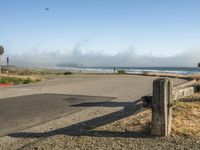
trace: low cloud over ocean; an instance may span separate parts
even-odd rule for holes
[[[46,67],[54,67],[58,64],[62,63],[71,64],[79,64],[83,66],[90,67],[102,66],[107,67],[121,66],[126,67],[151,67],[156,66],[160,67],[164,66],[173,67],[196,67],[200,60],[199,58],[200,54],[200,48],[192,48],[188,49],[181,53],[173,56],[167,57],[161,57],[150,55],[139,55],[133,48],[129,48],[126,50],[113,55],[97,52],[91,52],[93,51],[85,52],[82,50],[80,46],[75,46],[75,48],[71,50],[63,50],[52,52],[37,51],[37,48],[33,48],[30,52],[26,52],[18,54],[14,54],[10,51],[7,52],[5,56],[8,56],[9,56],[12,64],[18,66],[23,66]],[[4,58],[4,64],[5,62],[5,57]]]

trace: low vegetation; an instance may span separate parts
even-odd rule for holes
[[[200,122],[200,99],[196,101],[189,101],[177,102],[174,108],[173,115],[173,121],[172,128],[174,133],[179,135],[190,136],[195,136],[200,137],[200,130],[199,126]]]
[[[163,77],[175,78],[186,79],[191,80],[189,79],[194,79],[196,78],[192,75],[187,75],[177,74],[163,73],[154,73],[146,71],[144,71],[143,70],[142,75],[147,76]]]
[[[41,81],[40,79],[31,79],[30,77],[26,78],[12,77],[6,76],[8,77],[4,76],[2,77],[0,77],[0,84],[14,84],[12,85],[20,84],[24,84],[33,83]]]
[[[73,73],[69,71],[65,72],[64,71],[64,75],[72,75]]]
[[[74,74],[70,71],[66,71],[65,73],[65,70],[48,69],[30,68],[32,69],[26,68],[28,69],[24,68],[14,68],[16,69],[11,69],[10,68],[9,73],[8,73],[7,69],[2,69],[2,73],[5,74],[20,76],[42,76],[57,75],[70,75]]]
[[[154,73],[146,71],[145,71],[140,75],[148,76],[163,77],[176,78],[190,80],[194,79],[199,80],[200,80],[200,74],[188,74],[190,75],[177,74],[163,73]]]
[[[126,71],[124,70],[118,70],[117,73],[120,74],[126,74]]]

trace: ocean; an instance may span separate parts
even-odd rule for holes
[[[195,74],[200,73],[200,68],[184,67],[115,67],[116,73],[118,69],[119,70],[125,70],[126,73],[135,74],[152,73],[160,73],[181,74],[185,75],[190,74]],[[70,71],[79,72],[99,73],[113,73],[114,71],[114,67],[56,67],[53,69],[62,69]]]

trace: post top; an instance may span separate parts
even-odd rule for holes
[[[166,81],[169,81],[171,79],[167,78],[158,78],[154,81],[164,81],[162,82]]]

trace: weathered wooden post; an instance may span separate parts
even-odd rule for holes
[[[163,136],[167,136],[169,135],[171,131],[172,113],[172,92],[173,82],[171,81],[167,78],[160,78],[153,81],[153,90],[152,109],[152,129],[151,134],[154,135]]]
[[[0,47],[0,73],[1,75],[1,71],[2,59],[1,61],[2,57],[1,59],[3,52],[4,54],[4,49],[1,45]]]
[[[7,57],[7,73],[9,73],[9,68],[10,66],[9,61],[9,57]]]

